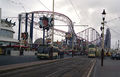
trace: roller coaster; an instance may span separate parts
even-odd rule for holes
[[[77,41],[77,40],[85,42],[89,44],[93,44],[99,46],[100,46],[101,38],[100,34],[94,29],[95,28],[90,27],[80,32],[76,33],[75,33],[74,29],[74,25],[71,19],[67,16],[63,14],[56,12],[54,12],[54,20],[56,21],[60,21],[65,23],[68,24],[63,26],[68,26],[68,30],[67,32],[62,30],[56,29],[54,27],[54,34],[57,35],[64,37],[66,37],[66,33],[68,33],[72,34],[72,40],[67,40],[69,41],[73,41],[75,45],[76,42],[77,43],[81,43]],[[24,32],[27,32],[31,35],[29,36],[30,38],[30,42],[28,43],[33,43],[33,36],[34,38],[33,31],[34,29],[32,28],[39,28],[39,24],[38,21],[39,23],[39,18],[43,16],[43,15],[47,17],[49,17],[53,15],[53,12],[49,11],[34,11],[30,12],[24,13],[19,14],[19,18],[18,16],[19,22],[18,36],[18,40],[22,39],[20,38],[21,34],[21,27],[25,26]],[[52,33],[51,30],[52,32],[51,28],[48,33],[49,38],[51,38]],[[28,27],[29,25],[30,27],[30,32],[28,32]]]

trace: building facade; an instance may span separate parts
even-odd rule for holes
[[[13,36],[15,32],[14,31],[12,26],[16,24],[14,23],[12,23],[11,20],[9,21],[6,19],[1,19],[1,8],[0,11],[0,54],[5,54],[9,53],[10,49],[9,46],[14,45],[16,45],[18,42],[18,40],[14,39]]]
[[[108,52],[111,47],[111,36],[110,29],[108,27],[106,30],[105,40],[105,44],[104,45],[107,50]]]

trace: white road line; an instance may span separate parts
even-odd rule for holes
[[[96,63],[96,59],[95,62],[92,66],[90,70],[87,75],[87,77],[90,77],[92,71]]]

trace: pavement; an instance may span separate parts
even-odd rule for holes
[[[101,59],[97,59],[96,64],[94,68],[94,72],[92,76],[90,77],[120,77],[120,60],[113,60],[109,57],[107,57],[104,59],[103,66],[102,68],[101,65]]]

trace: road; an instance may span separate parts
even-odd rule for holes
[[[23,63],[27,62],[40,61],[35,57],[37,56],[8,56],[0,55],[0,66],[12,64]]]
[[[42,61],[44,60],[40,60],[35,56],[8,56],[0,55],[0,66],[12,64],[22,63],[31,62],[38,61]],[[73,57],[71,56],[64,55],[66,56],[63,57],[67,58],[68,57]]]
[[[120,60],[112,60],[111,58],[107,57],[104,59],[103,67],[101,67],[101,60],[99,59],[97,59],[96,65],[94,69],[94,72],[92,77],[120,77]]]
[[[23,69],[16,70],[14,71],[9,71],[11,72],[1,74],[0,77],[9,77],[7,76],[12,77],[80,77],[84,75],[88,70],[93,63],[93,59],[92,59],[85,57],[73,57],[75,58],[66,59],[62,59],[58,61],[50,63],[42,64],[38,66],[31,67]]]

